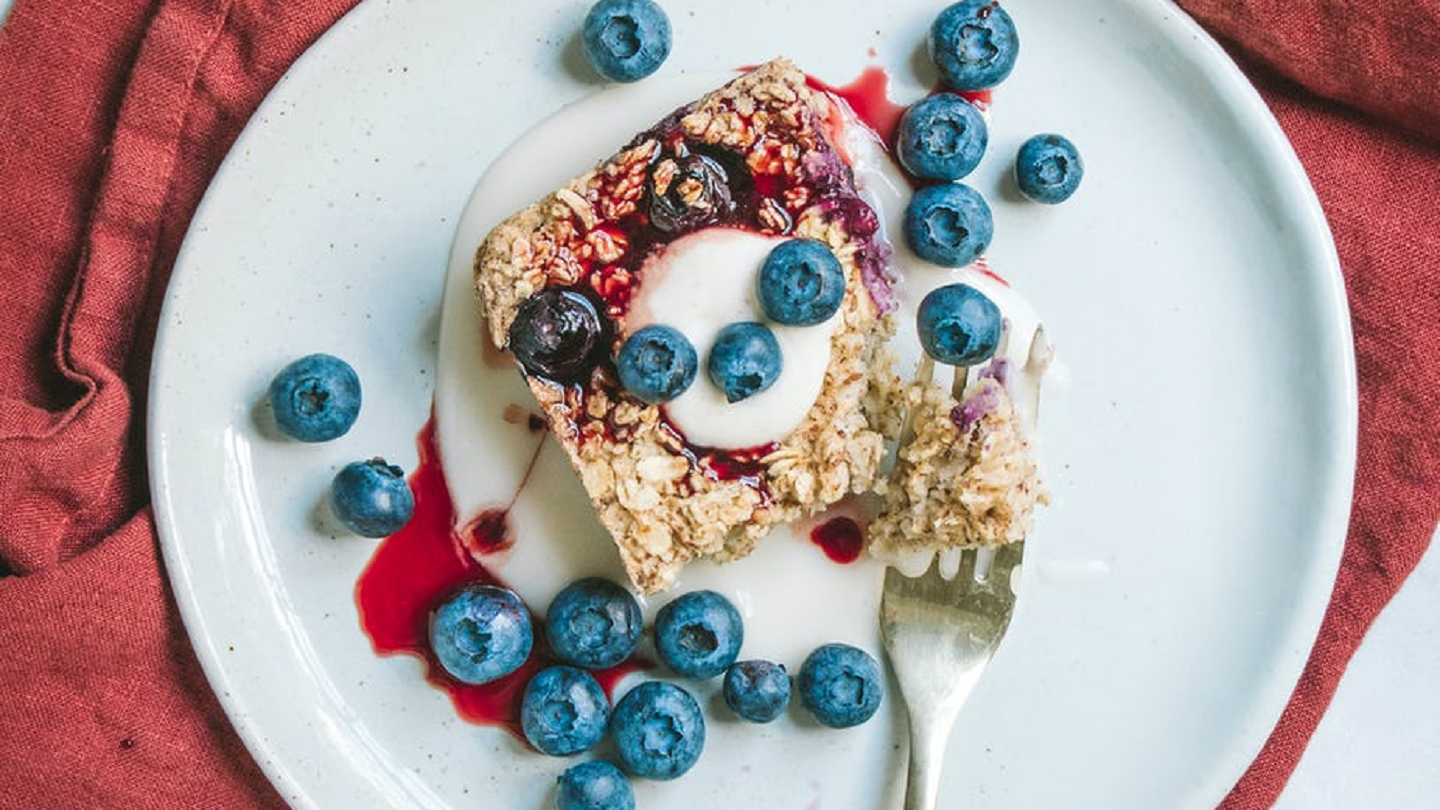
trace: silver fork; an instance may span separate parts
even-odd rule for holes
[[[956,716],[980,679],[1007,630],[1016,602],[1011,577],[1022,560],[1024,541],[991,550],[965,551],[957,574],[949,581],[941,576],[939,554],[928,570],[919,577],[909,577],[892,567],[886,570],[880,613],[884,646],[908,709],[911,742],[904,810],[934,810],[946,746]]]

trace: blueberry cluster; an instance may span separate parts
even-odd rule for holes
[[[799,238],[783,241],[769,253],[757,277],[757,296],[767,320],[781,325],[807,327],[824,323],[838,312],[847,286],[842,266],[828,246],[816,240]],[[693,344],[675,327],[656,324],[637,330],[623,342],[616,359],[616,372],[624,388],[643,401],[657,405],[672,400],[689,388],[698,373],[698,354]],[[773,330],[764,322],[746,321],[726,325],[716,336],[706,360],[706,376],[725,396],[728,403],[739,402],[771,388],[778,379],[783,367],[782,351]],[[512,342],[517,329],[512,327]]]
[[[612,707],[591,670],[614,666],[632,657],[640,639],[643,622],[639,605],[629,591],[608,580],[590,577],[567,585],[552,601],[543,622],[545,640],[557,664],[539,670],[525,685],[521,707],[521,732],[536,750],[554,756],[571,756],[591,749],[609,732],[619,766],[594,760],[571,767],[560,776],[557,806],[563,810],[626,810],[634,806],[633,792],[626,775],[655,780],[677,779],[696,765],[706,742],[706,719],[700,704],[687,688],[655,679],[630,688]],[[788,709],[793,684],[784,666],[764,660],[737,660],[745,637],[742,616],[727,598],[710,590],[682,594],[659,609],[654,624],[654,648],[667,667],[682,677],[701,680],[723,675],[723,701],[739,718],[756,723],[773,722]],[[455,592],[437,606],[431,617],[429,640],[435,659],[450,676],[470,685],[488,683],[516,672],[533,654],[536,632],[530,612],[512,590],[477,582]],[[876,712],[885,692],[878,662],[865,651],[843,644],[827,644],[814,651],[802,664],[797,680],[800,702],[822,726],[845,728],[865,722]]]
[[[664,606],[656,615],[654,631],[657,653],[670,669],[685,677],[707,679],[723,674],[722,695],[727,706],[745,721],[769,723],[787,711],[793,686],[784,665],[764,660],[738,660],[745,634],[740,613],[725,597],[713,591],[703,590],[683,594]],[[815,649],[802,664],[797,684],[802,705],[819,723],[836,729],[863,724],[878,710],[884,691],[878,662],[867,653],[850,645],[834,643]]]
[[[994,0],[963,0],[944,9],[932,23],[927,45],[945,86],[952,91],[935,94],[909,107],[901,118],[896,147],[897,158],[906,170],[922,181],[939,181],[916,192],[905,212],[904,234],[912,250],[925,261],[956,268],[973,262],[988,246],[993,236],[993,215],[984,197],[969,186],[957,182],[977,167],[988,145],[988,128],[977,106],[961,94],[990,90],[1010,75],[1018,55],[1019,40],[1012,17]],[[1015,178],[1020,191],[1029,199],[1048,204],[1061,202],[1074,193],[1083,175],[1083,164],[1073,143],[1059,135],[1045,134],[1028,139],[1016,155]]]
[[[279,431],[290,438],[307,443],[327,442],[345,435],[357,421],[362,401],[360,380],[353,367],[342,359],[326,353],[314,353],[289,363],[274,376],[269,386],[267,400]],[[329,504],[334,515],[351,531],[366,537],[384,537],[397,531],[409,521],[414,509],[413,494],[401,468],[375,457],[346,465],[334,477],[330,489]]]

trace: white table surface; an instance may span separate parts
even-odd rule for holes
[[[1276,810],[1365,810],[1370,807],[1415,810],[1440,808],[1440,536],[1438,532],[1424,558],[1389,606],[1380,615],[1345,673],[1335,697],[1284,793],[1275,806]]]
[[[1363,810],[1368,807],[1401,810],[1440,808],[1440,566],[1440,531],[1437,538],[1413,575],[1374,625],[1344,676],[1334,699],[1293,777],[1275,806],[1275,810]],[[0,0],[0,20],[4,20],[14,0]]]

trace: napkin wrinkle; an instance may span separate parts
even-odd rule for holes
[[[1440,208],[1434,203],[1434,179],[1440,176],[1440,144],[1334,100],[1322,99],[1274,70],[1241,60],[1285,131],[1322,202],[1345,275],[1359,382],[1359,434],[1354,503],[1340,570],[1318,636],[1296,688],[1262,751],[1222,804],[1220,810],[1266,810],[1277,800],[1331,701],[1346,666],[1385,604],[1393,597],[1425,552],[1440,518],[1440,367],[1432,359],[1440,354]]]
[[[282,800],[251,759],[220,709],[182,627],[161,566],[145,478],[144,408],[154,331],[171,266],[193,211],[226,151],[282,70],[352,4],[353,0],[285,4],[260,0],[164,0],[152,3],[19,0],[0,39],[0,174],[16,192],[0,196],[0,296],[10,328],[0,331],[0,471],[0,616],[0,683],[9,697],[0,703],[0,768],[7,774],[0,807],[150,807],[281,808]]]
[[[144,472],[144,414],[154,331],[179,243],[214,171],[258,104],[288,66],[357,0],[18,0],[0,35],[0,175],[17,192],[0,195],[0,297],[8,323],[0,332],[0,530],[0,686],[0,768],[7,776],[0,807],[283,808],[283,803],[232,731],[190,646],[162,570]],[[1379,0],[1360,11],[1338,0],[1181,0],[1241,61],[1285,128],[1323,203],[1347,277],[1361,387],[1360,459],[1350,532],[1334,597],[1296,691],[1265,747],[1226,800],[1222,810],[1261,810],[1273,804],[1330,700],[1347,662],[1379,611],[1415,565],[1440,516],[1440,449],[1437,445],[1440,333],[1440,216],[1432,196],[1440,160],[1434,140],[1440,127],[1440,0]]]
[[[1440,139],[1440,0],[1283,0],[1179,0],[1179,5],[1232,50],[1236,50],[1321,97],[1336,100],[1429,139]]]

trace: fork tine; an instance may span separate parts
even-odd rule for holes
[[[935,564],[941,578],[948,581],[954,579],[958,574],[963,558],[963,549],[947,549],[936,554],[936,560]]]
[[[960,564],[952,580],[959,583],[967,583],[974,580],[976,564],[976,554],[967,549],[960,550]]]
[[[995,568],[1002,568],[1008,571],[1020,565],[1023,557],[1025,540],[1002,545],[996,551],[994,563]]]

